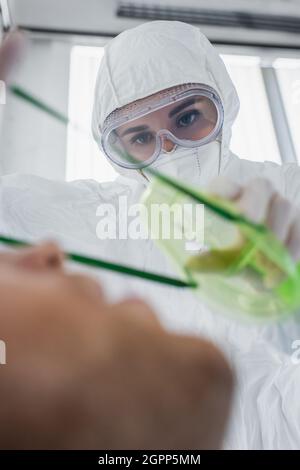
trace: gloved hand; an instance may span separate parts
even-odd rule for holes
[[[8,78],[11,71],[13,67],[19,58],[23,49],[24,39],[23,35],[19,32],[13,32],[6,37],[3,42],[0,46],[0,80],[5,82]]]
[[[207,189],[211,193],[215,195],[234,202],[244,215],[256,223],[265,223],[274,233],[281,242],[286,246],[292,257],[296,261],[300,261],[300,210],[287,199],[280,195],[274,188],[269,180],[261,178],[256,178],[250,181],[244,186],[239,185],[224,177],[220,176],[211,182]]]

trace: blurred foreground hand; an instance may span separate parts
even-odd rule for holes
[[[296,261],[300,261],[300,211],[298,207],[277,192],[269,180],[262,178],[256,178],[251,180],[244,186],[239,185],[224,177],[221,176],[212,181],[208,188],[209,192],[219,197],[233,201],[240,209],[243,214],[256,223],[265,223],[273,232],[280,241],[286,246],[292,257]]]
[[[24,45],[24,38],[22,34],[16,31],[17,32],[10,33],[3,41],[0,45],[0,80],[5,81],[9,78],[9,74],[10,74],[14,66],[20,57],[22,53]]]

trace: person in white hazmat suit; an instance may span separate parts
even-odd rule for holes
[[[112,223],[125,223],[124,209],[119,200],[125,201],[129,208],[139,200],[148,183],[147,165],[199,187],[209,187],[213,192],[236,201],[247,215],[257,221],[265,221],[286,245],[295,259],[299,260],[300,234],[297,207],[300,201],[300,171],[296,164],[278,165],[268,162],[262,164],[241,160],[230,152],[231,129],[239,109],[238,96],[222,61],[213,47],[198,28],[179,22],[158,21],[146,23],[136,28],[123,32],[106,46],[96,85],[93,118],[93,134],[101,149],[105,152],[120,176],[115,182],[103,184],[92,181],[81,181],[67,184],[54,182],[31,176],[6,176],[1,178],[1,230],[27,239],[56,238],[67,248],[159,273],[174,274],[168,259],[160,252],[151,240],[112,237],[101,240],[101,219],[104,203],[109,204]],[[282,325],[257,326],[239,324],[207,309],[192,292],[101,272],[97,274],[113,297],[131,293],[141,295],[153,305],[167,327],[208,336],[224,350],[236,368],[238,384],[231,421],[224,447],[235,449],[263,449],[298,448],[300,441],[300,408],[297,398],[300,387],[299,370],[291,359],[293,342],[300,338],[300,329],[296,318]],[[176,115],[176,126],[172,128],[172,118]],[[185,108],[177,111],[183,102]],[[145,144],[148,150],[139,150]],[[188,126],[193,127],[189,135]]]

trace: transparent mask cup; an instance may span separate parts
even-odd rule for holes
[[[245,219],[231,203],[206,194],[161,175],[153,178],[142,198],[142,202],[147,209],[144,219],[149,235],[168,256],[183,279],[197,283],[197,293],[204,302],[214,310],[242,319],[271,320],[285,318],[300,308],[300,266],[293,262],[287,250],[265,226],[255,224]],[[151,208],[167,205],[171,214],[177,211],[178,217],[161,216],[161,224],[157,225],[157,217],[151,217]],[[203,215],[197,221],[199,227],[195,227],[195,216],[197,208],[202,202]],[[194,234],[194,241],[189,238]],[[171,223],[171,228],[165,226]]]

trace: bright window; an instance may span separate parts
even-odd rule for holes
[[[274,130],[260,66],[260,58],[252,56],[224,55],[222,57],[225,63],[227,69],[236,87],[240,101],[240,112],[232,130],[231,150],[240,157],[255,161],[261,161],[269,160],[277,163],[281,162],[280,155]]]
[[[276,70],[279,84],[281,91],[286,114],[295,149],[299,162],[300,160],[300,60],[296,59],[281,58],[274,61],[274,67]]]
[[[74,46],[71,53],[70,76],[69,99],[69,120],[76,125],[68,127],[67,159],[66,166],[66,180],[69,181],[77,179],[94,179],[102,182],[114,180],[116,177],[116,173],[105,157],[100,151],[92,136],[91,128],[91,124],[95,85],[97,73],[103,52],[103,48],[97,47]]]

